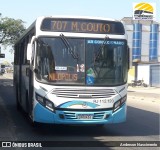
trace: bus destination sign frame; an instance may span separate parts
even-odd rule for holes
[[[42,31],[60,32],[67,32],[82,33],[86,33],[103,34],[115,34],[124,35],[125,33],[125,31],[122,23],[118,21],[114,22],[113,21],[97,20],[78,19],[54,18],[45,18],[42,23],[41,28]]]

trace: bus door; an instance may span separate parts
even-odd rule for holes
[[[34,88],[34,83],[33,79],[34,75],[34,62],[35,50],[36,42],[34,41],[30,46],[32,52],[31,55],[29,62],[29,65],[26,69],[26,73],[28,81],[28,91],[27,104],[28,114],[31,116],[33,108],[33,96],[34,90],[33,86]]]

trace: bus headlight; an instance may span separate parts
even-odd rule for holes
[[[115,111],[119,109],[120,107],[120,100],[116,101],[118,102],[115,102],[113,109],[113,111]]]
[[[54,111],[54,106],[53,102],[52,102],[49,100],[43,97],[36,93],[35,96],[37,101],[42,105],[48,109],[52,111]]]
[[[127,97],[127,95],[126,95],[119,100],[115,102],[113,108],[113,112],[117,111],[126,101]]]
[[[54,111],[54,106],[52,102],[46,99],[45,100],[45,105],[49,110]]]
[[[125,97],[122,97],[120,101],[121,101],[121,105],[122,105],[126,102],[127,98],[127,95],[123,96]]]
[[[35,96],[37,101],[43,105],[44,105],[44,98],[38,94],[36,92]]]

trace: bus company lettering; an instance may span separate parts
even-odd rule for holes
[[[59,80],[70,81],[77,81],[78,77],[77,74],[63,73],[51,73],[50,72],[49,77],[50,82],[52,79],[52,81],[57,80],[55,81]]]
[[[52,21],[52,30],[57,31],[64,31],[79,32],[88,32],[103,33],[109,33],[111,29],[110,24],[100,23],[85,22],[71,21],[72,22],[64,21]]]

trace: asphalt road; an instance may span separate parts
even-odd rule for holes
[[[145,101],[144,92],[139,93],[135,92],[128,92],[127,122],[119,124],[107,125],[103,127],[89,126],[63,126],[45,125],[41,125],[36,128],[32,127],[24,113],[16,110],[15,96],[13,90],[13,80],[5,78],[5,79],[0,78],[0,141],[58,141],[63,147],[56,147],[56,149],[64,149],[68,150],[73,149],[80,150],[78,149],[83,149],[90,150],[88,149],[96,150],[103,149],[101,150],[112,149],[159,149],[154,147],[111,147],[105,147],[105,142],[116,141],[129,141],[145,141],[160,141],[159,136],[159,129],[160,125],[159,110],[160,103],[156,98],[158,99],[160,95],[152,94],[147,94]],[[75,141],[79,141],[77,143],[77,147],[68,147],[67,143],[74,145]],[[87,143],[93,147],[85,147],[85,143],[87,146]],[[98,148],[93,144],[98,144],[99,146]],[[42,149],[50,149],[48,148],[39,148]],[[69,141],[66,143],[61,141]],[[17,148],[20,149],[25,149],[23,148]],[[153,97],[155,98],[153,101]]]

